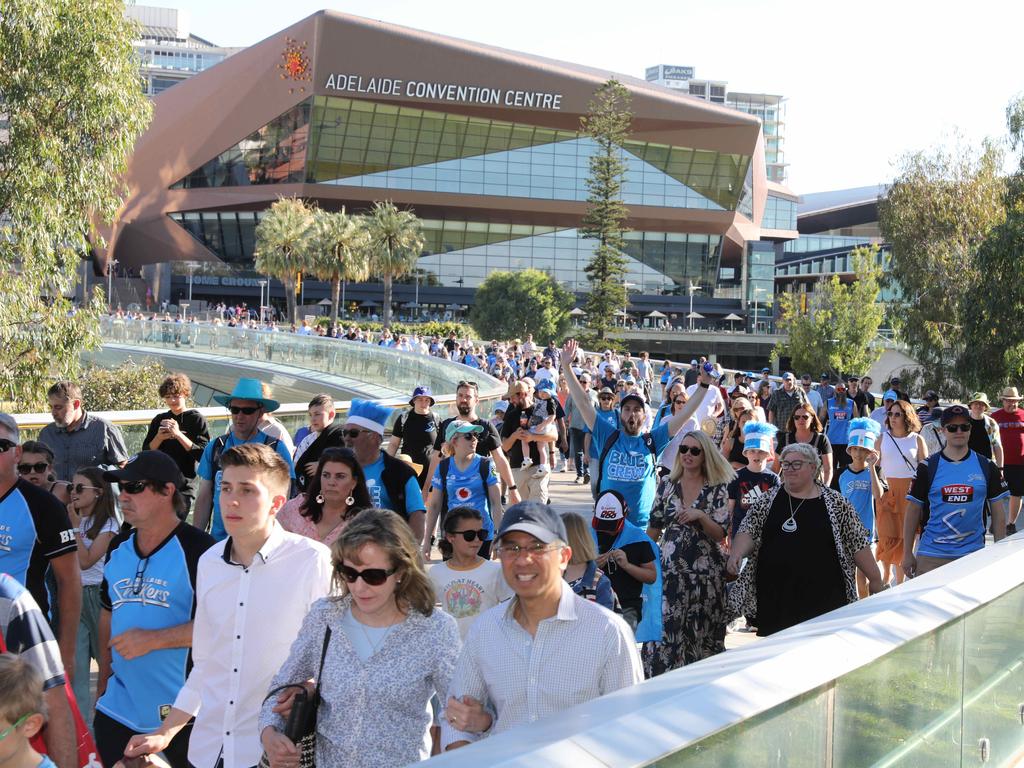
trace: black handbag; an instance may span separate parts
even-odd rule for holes
[[[313,692],[309,692],[303,684],[296,683],[279,686],[270,691],[264,699],[264,703],[279,692],[291,688],[299,689],[292,700],[291,710],[283,732],[298,748],[300,753],[299,768],[315,768],[316,733],[318,710],[320,702],[320,687],[324,663],[332,632],[328,625],[325,632],[319,667]],[[260,768],[269,768],[270,762],[265,751],[259,763]]]

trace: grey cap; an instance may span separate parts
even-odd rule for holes
[[[505,510],[496,538],[498,539],[511,532],[518,531],[526,533],[549,545],[556,541],[568,542],[568,538],[564,524],[560,515],[550,505],[528,500],[514,505]]]

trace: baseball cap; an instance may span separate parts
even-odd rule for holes
[[[888,390],[884,393],[882,398],[883,402],[887,400],[897,401],[899,398],[898,393],[893,390]]]
[[[897,385],[901,383],[901,381],[899,377],[892,377],[890,380],[890,384],[893,385]]]
[[[500,400],[494,404],[493,409],[494,413],[502,412],[506,412],[509,406],[508,401]]]
[[[556,388],[554,382],[549,378],[544,378],[539,380],[536,384],[536,390],[539,391],[554,392]]]
[[[501,539],[504,535],[516,531],[524,532],[547,544],[557,541],[567,542],[568,538],[562,517],[549,505],[528,500],[511,506],[505,510],[496,538]]]
[[[695,359],[691,359],[690,364],[691,366],[695,366],[698,365],[698,360]]]
[[[642,395],[636,392],[630,392],[623,395],[620,401],[620,405],[624,405],[627,401],[631,400],[635,400],[643,406],[646,406],[646,401]]]
[[[768,367],[763,367],[761,370],[762,373],[765,373],[770,372],[770,368]]]
[[[608,490],[601,493],[596,500],[592,521],[592,527],[596,530],[620,532],[624,526],[627,515],[628,505],[621,493],[614,490]]]
[[[957,403],[946,407],[942,410],[940,418],[940,423],[943,427],[956,418],[970,419],[970,414],[968,408],[961,404]]]
[[[622,376],[621,381],[628,383],[636,383],[636,378],[629,374],[625,374],[627,375]]]
[[[783,373],[781,378],[784,380],[792,380],[794,379],[794,375],[790,372],[787,372]]]
[[[116,470],[104,471],[103,478],[108,482],[120,482],[147,481],[157,483],[173,483],[177,489],[183,488],[185,483],[182,473],[175,462],[168,454],[158,450],[149,450],[141,452],[130,458],[124,467]]]
[[[830,378],[830,374],[826,372],[822,372],[820,376],[820,379],[824,380],[828,380]]]
[[[473,433],[479,433],[483,431],[483,427],[466,421],[456,420],[448,424],[445,433],[445,441],[451,441],[456,434]]]
[[[928,401],[933,400],[938,401],[939,397],[937,392],[933,390],[928,390],[925,394],[923,400]]]

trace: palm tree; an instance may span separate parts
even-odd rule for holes
[[[310,272],[318,279],[332,282],[332,304],[331,325],[337,325],[340,303],[340,288],[342,280],[365,280],[369,273],[367,246],[367,233],[361,218],[348,216],[343,209],[335,213],[318,209],[313,212],[313,220],[310,236],[311,259]]]
[[[261,219],[256,228],[255,267],[257,271],[279,279],[285,288],[288,313],[292,324],[297,324],[296,299],[296,276],[309,268],[309,232],[313,217],[313,212],[302,199],[292,197],[278,199]]]
[[[376,203],[366,218],[370,256],[370,273],[381,276],[384,288],[383,324],[385,328],[390,328],[393,279],[407,274],[414,268],[425,244],[420,220],[410,211],[400,210],[390,201]]]

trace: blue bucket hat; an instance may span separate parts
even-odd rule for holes
[[[417,386],[414,390],[409,401],[409,405],[413,405],[413,401],[418,397],[426,397],[430,398],[430,404],[431,406],[435,405],[435,401],[433,397],[431,388],[427,386]]]
[[[214,395],[213,399],[221,405],[227,407],[234,400],[247,400],[259,402],[267,413],[277,410],[280,406],[280,402],[263,396],[262,383],[259,379],[251,378],[240,378],[231,394],[225,395]]]

